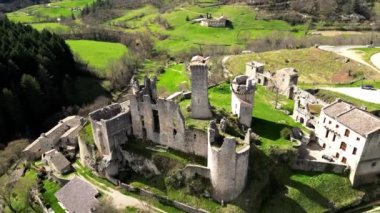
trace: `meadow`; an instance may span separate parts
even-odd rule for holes
[[[305,49],[291,50],[287,49],[258,53],[239,55],[231,58],[226,64],[228,70],[235,75],[245,73],[245,64],[250,61],[257,61],[265,64],[265,70],[270,71],[275,71],[287,67],[292,67],[296,68],[299,74],[299,83],[308,85],[331,84],[345,84],[350,83],[362,78],[364,75],[367,79],[380,80],[380,74],[370,68],[369,68],[351,60],[347,62],[344,58],[336,54],[328,52],[315,48],[307,48]]]
[[[180,91],[185,91],[190,89],[190,82],[189,75],[190,73],[186,71],[185,65],[180,63],[181,64],[173,64],[166,68],[164,72],[160,75],[159,76],[157,85],[158,93],[163,96],[167,96],[175,92]]]
[[[7,13],[7,17],[12,21],[24,23],[28,23],[45,22],[48,20],[52,20],[63,17],[66,18],[73,16],[78,16],[80,13],[80,9],[84,8],[87,5],[93,2],[93,0],[66,0],[62,1],[53,1],[47,4],[39,4],[27,7],[11,13]]]
[[[70,47],[74,54],[78,56],[81,61],[87,64],[91,68],[96,71],[97,74],[101,76],[106,76],[110,71],[109,67],[112,61],[119,59],[128,52],[127,47],[119,43],[104,42],[87,40],[67,40],[66,42]]]
[[[214,7],[201,7],[194,5],[185,5],[178,7],[171,11],[159,15],[158,9],[149,5],[139,9],[126,11],[124,15],[106,23],[107,26],[111,25],[118,29],[122,29],[128,32],[135,31],[143,31],[148,28],[156,37],[156,41],[155,45],[158,50],[163,50],[167,51],[172,55],[194,48],[198,48],[198,44],[216,45],[227,46],[241,45],[248,40],[269,35],[274,31],[283,31],[290,32],[297,36],[303,36],[305,28],[304,25],[292,26],[286,22],[278,20],[257,20],[255,11],[250,6],[243,5],[226,5]],[[216,17],[223,15],[227,17],[231,21],[232,25],[225,28],[210,28],[200,26],[199,23],[195,23],[191,20],[198,18],[200,15],[204,15],[208,13]],[[166,28],[162,26],[154,19],[160,17],[166,20],[170,27]]]

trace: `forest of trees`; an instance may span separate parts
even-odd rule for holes
[[[50,115],[60,110],[62,106],[68,104],[67,97],[65,97],[65,87],[69,87],[69,83],[79,72],[71,51],[63,39],[47,31],[39,32],[29,26],[13,23],[6,19],[0,20],[0,143],[12,138],[22,136],[28,136],[35,129]]]

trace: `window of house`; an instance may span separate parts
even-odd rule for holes
[[[336,153],[335,157],[338,158],[339,158],[340,154],[339,156],[339,153]]]
[[[198,135],[194,134],[194,140],[198,137],[196,136]]]
[[[352,153],[354,155],[356,155],[357,149],[355,146]]]
[[[336,138],[336,134],[334,134],[333,138],[333,142],[334,142]]]
[[[326,146],[325,142],[322,147],[324,150]]]
[[[339,128],[339,125],[336,125],[336,128]]]
[[[328,138],[329,134],[329,130],[326,130],[326,133],[325,138]]]
[[[323,123],[325,123],[326,119],[327,118],[324,118]]]
[[[360,138],[358,137],[355,139],[358,141],[360,141]]]
[[[349,137],[350,133],[350,130],[346,129],[344,135],[344,136]]]
[[[173,129],[173,137],[175,137],[177,133],[177,130],[175,129]]]
[[[333,122],[330,121],[327,123],[331,124]]]
[[[377,165],[377,162],[372,162],[371,166],[374,167]]]
[[[345,151],[347,147],[347,144],[345,142],[341,142],[340,147],[341,150]]]
[[[347,160],[344,156],[341,161],[342,163],[346,163],[347,161]]]

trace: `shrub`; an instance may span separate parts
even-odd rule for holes
[[[291,129],[287,127],[285,128],[283,128],[280,132],[281,137],[287,140],[289,140],[292,133]]]

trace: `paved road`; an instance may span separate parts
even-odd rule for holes
[[[318,48],[325,51],[333,52],[337,54],[350,59],[358,62],[365,65],[370,67],[378,72],[380,72],[380,63],[378,68],[376,65],[376,67],[369,63],[364,60],[360,54],[359,54],[354,50],[351,49],[358,48],[365,48],[368,46],[362,45],[352,45],[338,46],[334,46],[322,45],[318,47]]]
[[[323,87],[320,89],[324,89],[332,91],[341,93],[354,98],[369,102],[380,104],[380,90],[368,90],[362,89],[359,87]]]
[[[380,69],[380,53],[377,53],[373,55],[370,60],[371,60],[372,64],[379,69]]]

